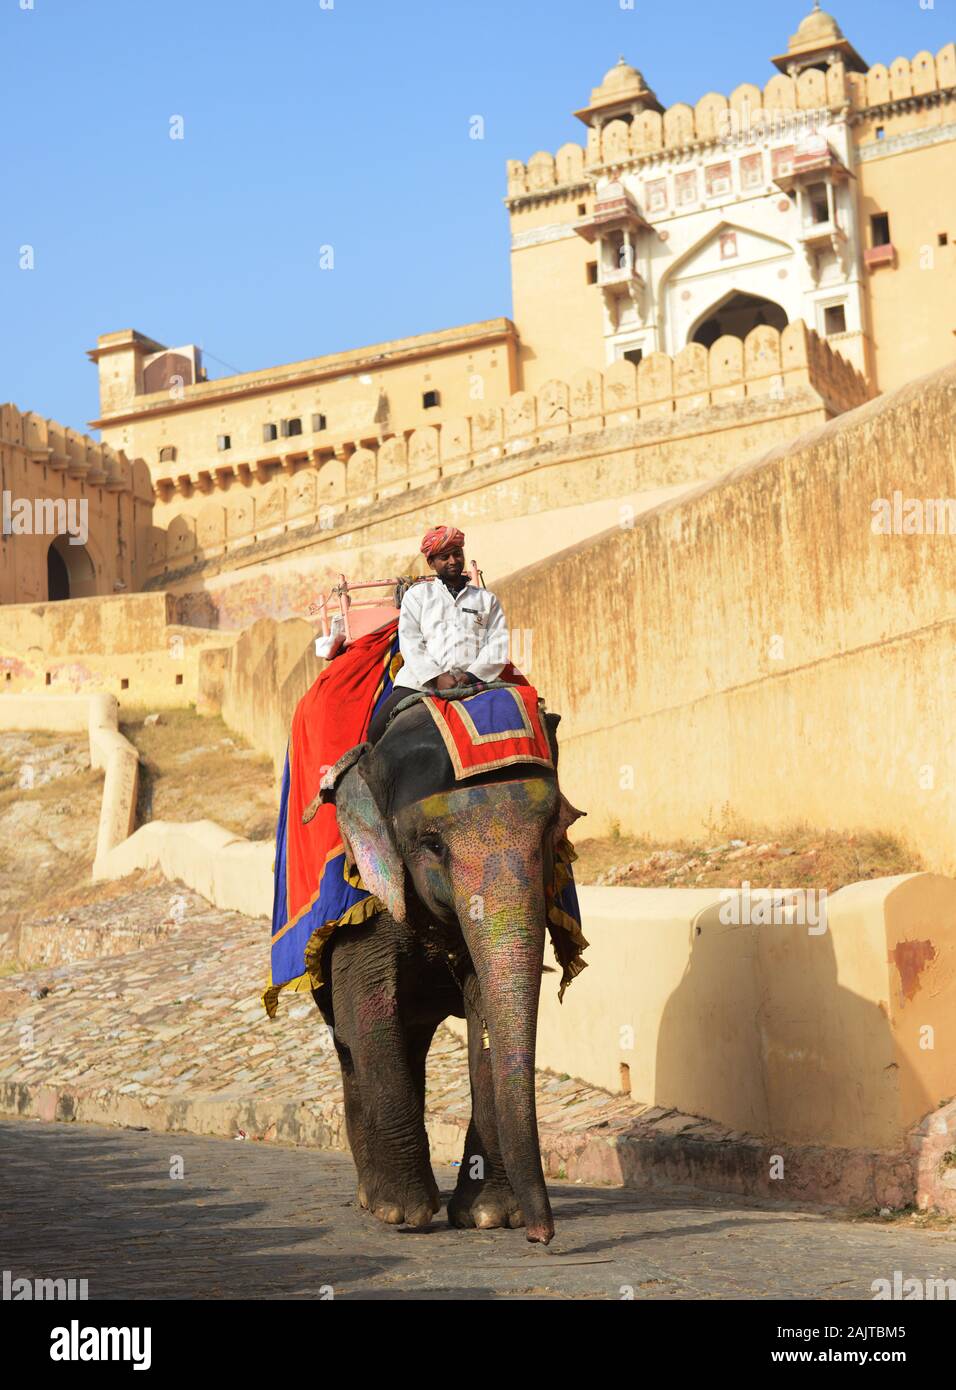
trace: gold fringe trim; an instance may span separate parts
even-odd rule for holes
[[[312,988],[319,989],[324,982],[321,966],[321,959],[324,946],[334,930],[339,927],[360,925],[377,913],[383,911],[383,905],[373,894],[351,906],[338,920],[323,925],[313,931],[305,948],[304,957],[308,975],[312,981]]]
[[[555,957],[562,969],[562,976],[558,992],[559,1004],[563,1002],[564,993],[573,979],[587,967],[587,962],[581,958],[589,943],[583,935],[580,923],[562,910],[555,901],[572,877],[571,865],[577,858],[575,850],[566,836],[556,847],[554,884],[548,895],[547,916]]]
[[[307,972],[281,985],[269,984],[262,996],[262,1003],[270,1019],[276,1016],[280,994],[287,992],[307,992],[320,987],[324,982],[321,969],[321,957],[323,948],[330,935],[337,927],[361,924],[384,907],[378,899],[372,895],[354,904],[339,918],[313,930],[306,945],[304,955]]]

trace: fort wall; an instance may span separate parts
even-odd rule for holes
[[[549,555],[564,541],[594,533],[679,491],[866,399],[864,379],[799,322],[779,333],[765,325],[746,339],[722,338],[709,350],[694,344],[672,359],[663,354],[550,383],[538,394],[514,393],[503,407],[388,440],[377,449],[354,445],[337,458],[302,467],[258,489],[233,487],[220,499],[194,494],[157,509],[148,584],[193,597],[195,622],[236,629],[264,616],[304,615],[317,591],[342,572],[369,578],[416,571],[419,535],[440,515],[460,523],[489,582],[524,563]]]
[[[232,643],[236,633],[213,633],[181,621],[180,604],[174,596],[163,592],[86,598],[36,604],[13,604],[0,607],[0,693],[16,695],[40,692],[50,695],[78,695],[101,691],[116,696],[122,706],[184,707],[198,700],[199,652],[208,647]]]
[[[947,368],[822,427],[672,502],[505,580],[497,586],[512,626],[533,633],[533,682],[564,719],[561,729],[562,779],[569,798],[589,811],[586,834],[604,834],[615,825],[630,834],[672,837],[712,835],[725,818],[780,830],[799,822],[838,829],[888,831],[919,851],[929,868],[948,874],[956,868],[956,744],[951,699],[956,683],[956,546],[953,534],[876,534],[873,504],[905,499],[956,499],[956,368]]]
[[[73,596],[111,595],[115,588],[137,589],[145,578],[148,538],[153,502],[153,490],[146,465],[82,433],[7,403],[0,406],[0,491],[4,497],[3,522],[5,531],[0,546],[0,604],[45,600],[48,594],[48,553],[54,541]],[[75,545],[65,534],[68,520],[75,526],[84,513],[86,538]],[[15,514],[25,502],[30,513]]]
[[[343,440],[378,442],[396,430],[456,417],[483,401],[502,401],[517,387],[515,331],[509,320],[501,318],[266,369],[193,382],[194,363],[181,352],[157,344],[132,331],[102,336],[91,353],[99,368],[101,418],[95,421],[106,441],[146,460],[161,499],[185,484],[209,491],[252,466],[259,482],[280,469],[283,455],[307,459],[316,451],[331,458]],[[167,384],[156,390],[144,362]]]

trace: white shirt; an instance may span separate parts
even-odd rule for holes
[[[466,670],[481,680],[490,681],[497,677],[508,660],[509,634],[501,605],[493,592],[466,583],[456,595],[438,578],[414,584],[405,595],[401,606],[398,629],[400,649],[404,662],[395,683],[415,689],[423,689],[427,682],[456,667]]]

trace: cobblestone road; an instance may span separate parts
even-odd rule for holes
[[[353,1205],[354,1179],[351,1160],[338,1154],[240,1141],[23,1120],[0,1122],[0,1266],[16,1277],[86,1277],[91,1298],[316,1298],[330,1285],[336,1298],[359,1299],[519,1297],[617,1299],[628,1285],[637,1299],[872,1299],[871,1280],[900,1272],[923,1279],[956,1277],[956,1233],[857,1223],[710,1195],[648,1193],[550,1183],[558,1234],[549,1249],[529,1246],[521,1232],[460,1232],[440,1222],[424,1234],[383,1227]],[[454,1186],[453,1168],[436,1168],[443,1195]],[[175,1155],[183,1160],[183,1178],[169,1177]]]

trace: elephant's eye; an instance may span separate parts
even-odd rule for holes
[[[435,832],[424,832],[419,838],[419,844],[421,848],[439,857],[443,852],[443,843],[440,836]]]

